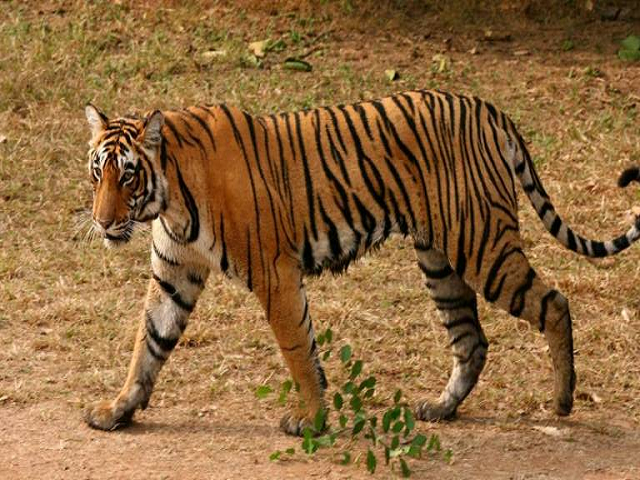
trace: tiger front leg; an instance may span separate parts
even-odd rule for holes
[[[299,400],[296,408],[283,416],[279,426],[287,434],[301,436],[305,428],[313,426],[316,414],[324,407],[323,395],[327,385],[326,378],[318,357],[315,337],[304,288],[299,271],[280,274],[278,287],[271,293],[269,301],[264,304],[268,306],[267,316],[293,380],[299,387]]]
[[[146,409],[157,375],[177,343],[187,324],[188,318],[203,287],[207,273],[189,270],[172,265],[171,268],[160,269],[150,282],[144,309],[136,337],[134,349],[127,378],[118,396],[113,400],[100,401],[89,407],[85,412],[84,418],[89,426],[102,430],[114,430],[128,425],[131,421],[136,408]]]

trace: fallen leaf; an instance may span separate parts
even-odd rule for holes
[[[539,431],[544,434],[550,436],[558,438],[564,437],[568,436],[568,429],[560,429],[556,427],[548,426],[533,426],[533,429]]]
[[[599,397],[596,393],[583,391],[580,391],[576,393],[576,398],[580,400],[585,401],[591,402],[597,404],[601,403],[602,401],[601,397]]]
[[[492,30],[489,29],[484,31],[484,35],[483,39],[486,41],[494,42],[505,41],[511,41],[511,35],[507,33],[497,33]]]
[[[399,75],[397,71],[393,69],[386,69],[384,73],[387,80],[391,82],[396,80],[399,79]]]
[[[519,50],[517,50],[513,51],[513,55],[516,56],[526,56],[530,54],[529,50],[523,49]]]
[[[248,45],[249,51],[258,58],[263,58],[266,54],[266,50],[269,43],[269,39],[266,40],[253,42]]]
[[[211,59],[217,57],[224,56],[228,53],[227,52],[226,50],[210,50],[202,53],[202,57],[206,59]]]
[[[432,60],[434,63],[432,67],[432,70],[438,73],[442,73],[448,71],[450,68],[451,61],[449,57],[445,55],[441,54],[437,54],[432,57]]]

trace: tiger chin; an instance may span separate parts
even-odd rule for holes
[[[117,246],[129,240],[133,223],[151,222],[151,278],[141,314],[128,375],[118,396],[87,408],[84,420],[95,429],[112,430],[130,423],[137,409],[147,407],[158,374],[183,333],[212,269],[242,282],[259,299],[293,379],[300,387],[300,408],[284,415],[280,427],[289,434],[299,435],[324,405],[326,378],[320,361],[303,278],[328,270],[340,271],[395,233],[412,238],[419,269],[425,274],[427,294],[432,298],[450,340],[453,368],[439,399],[416,402],[416,417],[429,421],[451,419],[476,384],[484,366],[489,344],[478,319],[477,294],[514,316],[527,320],[547,338],[554,374],[553,408],[558,415],[568,415],[572,410],[575,381],[571,315],[566,297],[543,281],[526,259],[518,224],[516,183],[520,183],[546,229],[566,248],[589,257],[603,257],[623,251],[640,237],[640,219],[619,237],[603,242],[586,239],[574,232],[558,215],[536,172],[526,145],[510,118],[482,99],[425,90],[406,92],[378,100],[274,115],[255,116],[226,105],[192,107],[110,119],[92,104],[85,109],[91,132],[89,169],[94,190],[93,220],[109,246]],[[637,171],[624,177],[625,183],[637,178]]]

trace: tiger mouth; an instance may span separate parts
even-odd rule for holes
[[[105,232],[103,236],[106,244],[110,246],[115,246],[122,245],[129,242],[132,236],[133,232],[133,225],[130,223],[128,223],[115,232]]]

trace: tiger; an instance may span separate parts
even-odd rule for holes
[[[590,257],[606,257],[626,249],[640,237],[640,217],[636,217],[628,231],[609,241],[593,241],[577,234],[561,219],[544,188],[523,139],[508,116],[488,102],[476,97],[429,90],[414,90],[370,101],[284,113],[255,116],[230,105],[199,105],[110,119],[92,103],[85,107],[91,134],[88,156],[93,189],[92,226],[109,248],[127,243],[137,223],[151,222],[151,274],[126,380],[117,397],[88,405],[83,419],[94,429],[111,430],[131,424],[135,410],[147,408],[158,373],[181,337],[212,269],[238,281],[257,297],[299,392],[299,402],[283,415],[279,426],[286,434],[301,435],[323,408],[327,381],[319,356],[303,279],[328,271],[341,274],[356,259],[380,246],[393,233],[409,237],[439,317],[448,335],[453,362],[449,379],[438,400],[423,399],[414,404],[415,417],[426,422],[453,419],[459,407],[477,383],[484,366],[489,344],[478,318],[477,294],[514,316],[526,320],[546,336],[554,373],[553,409],[558,416],[570,415],[576,381],[571,317],[567,298],[544,282],[528,262],[519,231],[516,177],[547,231],[571,251]]]

